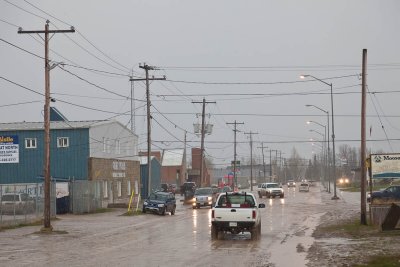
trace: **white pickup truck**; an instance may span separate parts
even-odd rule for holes
[[[243,232],[251,232],[251,239],[255,240],[259,238],[261,234],[261,219],[260,208],[266,208],[264,203],[257,204],[257,200],[252,193],[242,192],[227,192],[227,193],[219,195],[215,205],[212,209],[211,226],[211,239],[218,239],[218,234],[221,232],[229,232],[233,234],[237,234]]]

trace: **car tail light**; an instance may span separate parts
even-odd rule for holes
[[[256,219],[256,212],[254,209],[252,212],[252,218],[255,219]]]
[[[215,212],[216,211],[212,210],[212,215],[211,216],[213,220],[215,217]]]

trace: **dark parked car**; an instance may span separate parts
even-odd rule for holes
[[[400,201],[400,185],[396,185],[394,186],[390,186],[384,190],[372,192],[373,193],[369,196],[368,196],[367,200],[372,203],[374,200],[391,201]]]
[[[155,212],[164,216],[166,212],[170,212],[172,216],[173,215],[175,214],[176,206],[176,200],[174,194],[169,192],[162,192],[158,191],[160,192],[155,192],[151,193],[149,197],[144,201],[143,205],[142,212],[145,213],[148,211]]]

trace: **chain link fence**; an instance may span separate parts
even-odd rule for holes
[[[101,181],[92,181],[80,180],[76,180],[70,183],[70,191],[71,209],[72,213],[76,214],[89,213],[95,212],[98,209],[103,208],[103,204],[102,202],[103,196],[103,192],[102,185]]]
[[[0,184],[0,226],[16,225],[26,223],[31,223],[43,218],[44,204],[44,187],[43,183],[33,183],[29,184]],[[51,217],[55,217],[56,212],[55,183],[51,183],[50,193],[51,195]]]

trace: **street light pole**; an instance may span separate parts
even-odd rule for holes
[[[327,152],[328,172],[328,187],[327,191],[330,193],[331,192],[330,188],[331,176],[331,171],[330,167],[331,165],[330,150],[330,146],[329,129],[330,131],[329,124],[330,126],[329,119],[329,111],[324,110],[317,106],[313,105],[304,105],[307,107],[313,107],[327,114],[327,143],[328,147],[327,150],[328,154]]]
[[[309,124],[313,123],[318,125],[324,128],[323,141],[324,139],[323,148],[323,153],[325,169],[325,175],[324,179],[325,181],[328,180],[328,184],[329,186],[328,174],[329,176],[329,169],[327,172],[327,167],[328,163],[327,158],[327,154],[328,154],[326,145],[327,131],[326,126],[315,121],[307,121],[307,124]],[[315,130],[311,130],[309,131],[313,131]],[[318,133],[320,134],[319,131]],[[328,119],[329,121],[329,118]]]
[[[337,197],[336,186],[336,166],[335,157],[336,159],[335,152],[335,141],[334,122],[334,114],[333,95],[333,87],[332,83],[328,83],[314,76],[310,75],[302,75],[299,77],[303,79],[306,77],[310,77],[327,85],[330,86],[331,104],[331,111],[332,131],[332,137],[331,135],[332,140],[332,144],[333,168],[333,179],[334,191],[334,195],[332,198],[332,200],[340,199]]]

